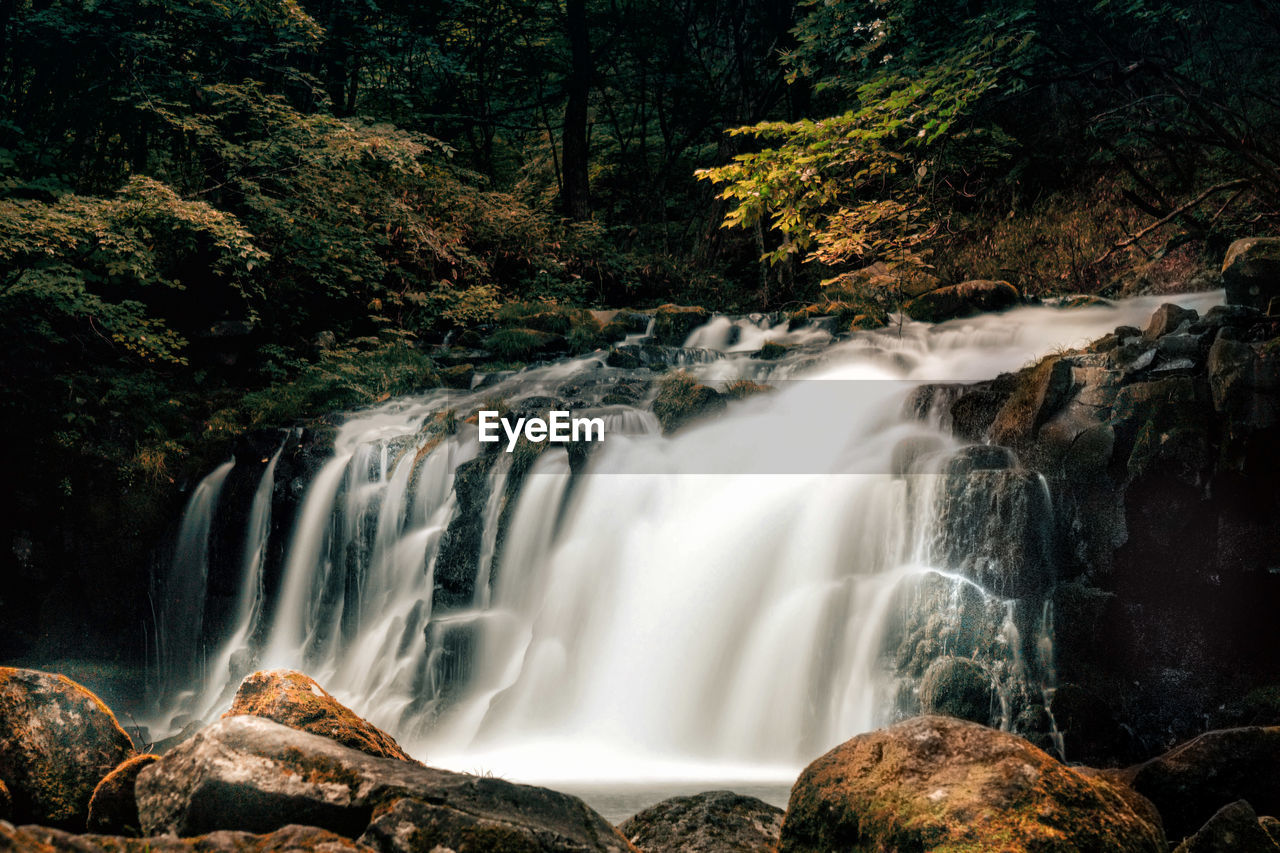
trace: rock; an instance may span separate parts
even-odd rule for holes
[[[89,804],[87,823],[88,832],[114,834],[137,833],[141,826],[139,818],[135,793],[135,782],[142,769],[158,760],[160,756],[151,754],[133,756],[113,770],[96,786]]]
[[[1039,474],[1023,469],[967,469],[972,460],[961,457],[948,466],[943,492],[936,505],[937,518],[938,554],[952,570],[978,583],[990,593],[1003,598],[1037,596],[1050,588],[1054,581],[1053,527],[1050,497]]]
[[[230,709],[223,716],[251,715],[268,719],[299,730],[326,737],[370,755],[418,763],[400,748],[393,738],[361,718],[339,702],[310,677],[296,671],[279,670],[253,673],[240,684]]]
[[[1265,311],[1271,299],[1280,294],[1280,238],[1247,238],[1233,241],[1226,254],[1222,268],[1222,273],[1228,304],[1249,306]]]
[[[1051,356],[1017,375],[1017,382],[1012,393],[998,412],[990,428],[990,439],[997,444],[1016,446],[1030,439],[1038,428],[1042,425],[1061,407],[1072,385],[1072,365],[1061,357]]]
[[[9,841],[13,847],[6,848],[0,843],[0,848],[46,853],[177,853],[306,853],[311,850],[320,853],[375,853],[371,848],[326,830],[307,826],[289,825],[269,834],[261,835],[231,831],[221,831],[190,838],[163,836],[148,838],[135,838],[101,835],[74,835],[60,830],[38,826],[26,826],[16,829],[0,824],[0,842]]]
[[[1176,841],[1191,834],[1204,824],[1221,808],[1240,799],[1245,799],[1264,814],[1280,814],[1280,727],[1246,727],[1205,733],[1135,768],[1132,787],[1153,802],[1162,815],[1169,840]]]
[[[641,811],[619,825],[620,832],[642,853],[772,853],[778,842],[784,811],[754,797],[744,796],[728,791],[710,791],[691,796],[672,797]]]
[[[1259,818],[1259,824],[1273,841],[1280,846],[1280,819],[1270,816],[1263,816]]]
[[[133,745],[109,709],[90,691],[63,676],[30,670],[0,667],[0,779],[7,787],[12,800],[12,815],[18,822],[35,822],[76,830],[83,829],[91,797],[98,782],[114,768],[134,754]]]
[[[474,365],[469,362],[440,369],[441,382],[445,387],[466,390],[470,389],[473,382],[474,372]]]
[[[626,369],[637,369],[645,365],[638,352],[639,348],[634,346],[623,346],[611,349],[606,358],[606,364],[611,367]]]
[[[704,324],[711,318],[711,312],[704,308],[695,306],[681,306],[666,304],[656,309],[654,316],[654,326],[652,336],[656,343],[671,346],[681,346],[695,328]]]
[[[991,677],[982,665],[969,659],[948,656],[936,659],[926,671],[920,685],[920,697],[922,709],[926,713],[944,715],[986,725],[991,721],[996,698]]]
[[[1017,736],[951,718],[931,716],[917,718],[851,739],[807,766],[794,787],[782,829],[779,853],[805,853],[823,851],[951,850],[1056,851],[1163,851],[1165,847],[1160,831],[1138,815],[1110,785],[1083,776]]]
[[[663,428],[664,433],[671,434],[692,421],[705,415],[722,410],[726,405],[725,397],[714,389],[698,383],[690,374],[680,371],[665,377],[659,387],[659,392],[653,404],[653,410]]]
[[[789,346],[772,341],[766,341],[757,352],[752,354],[752,358],[764,360],[776,360],[783,357],[788,352]]]
[[[1062,740],[1066,760],[1073,762],[1104,763],[1120,753],[1123,732],[1108,704],[1091,691],[1074,684],[1067,683],[1059,686],[1054,692],[1050,708]]]
[[[141,772],[136,789],[140,817],[146,834],[170,833],[185,837],[225,829],[265,834],[293,822],[320,827],[383,849],[429,850],[469,836],[471,849],[486,851],[485,838],[525,839],[511,849],[549,851],[628,851],[627,842],[601,817],[575,797],[539,788],[419,766],[399,760],[373,757],[330,740],[256,717],[240,716],[221,719]],[[525,842],[536,837],[536,848]]]
[[[1154,312],[1142,334],[1147,340],[1155,340],[1165,335],[1173,333],[1185,325],[1188,329],[1199,317],[1196,311],[1171,304],[1164,304]]]
[[[1086,294],[1074,294],[1061,297],[1056,304],[1059,309],[1068,310],[1096,307],[1109,307],[1113,304],[1106,299],[1096,295]]]
[[[1260,823],[1258,817],[1246,801],[1239,800],[1224,807],[1214,814],[1201,829],[1178,845],[1173,853],[1266,853],[1270,851],[1280,851],[1279,847]]]
[[[1014,286],[1004,281],[974,280],[935,289],[918,296],[905,304],[902,310],[912,319],[927,322],[938,322],[988,311],[999,311],[1015,305],[1020,300],[1020,294]]]

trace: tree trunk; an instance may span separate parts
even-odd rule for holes
[[[588,101],[592,72],[585,0],[566,0],[566,25],[571,53],[571,68],[567,84],[567,98],[562,135],[562,160],[563,180],[561,198],[564,215],[578,221],[590,215],[587,126],[588,122]]]

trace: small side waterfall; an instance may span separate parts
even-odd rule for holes
[[[204,607],[209,570],[210,532],[224,484],[235,463],[229,460],[215,469],[198,484],[187,504],[175,541],[173,557],[167,573],[161,578],[153,579],[152,600],[158,602],[155,629],[157,668],[162,684],[185,685],[204,676],[205,649],[202,644]]]
[[[1067,311],[1033,307],[935,326],[911,323],[835,339],[820,323],[792,330],[767,318],[713,319],[677,349],[627,341],[717,387],[745,377],[771,384],[773,390],[730,403],[726,412],[665,438],[649,408],[660,372],[605,366],[601,353],[486,379],[472,392],[434,391],[349,415],[334,439],[332,455],[308,482],[285,551],[279,589],[265,596],[260,578],[278,450],[265,471],[250,508],[237,616],[201,678],[198,621],[175,639],[173,621],[198,610],[202,554],[225,465],[192,495],[165,601],[181,593],[161,619],[166,680],[192,692],[165,713],[215,713],[246,668],[300,668],[432,763],[532,780],[622,778],[793,778],[796,768],[834,744],[933,702],[963,702],[996,725],[1053,732],[1047,709],[1054,685],[1051,594],[1055,580],[1053,506],[1044,483],[1002,448],[961,446],[950,434],[941,411],[911,412],[912,392],[923,382],[980,380],[1148,316],[1159,300]],[[606,419],[606,441],[587,458],[521,446],[512,455],[480,444],[469,414],[497,400],[522,413],[562,407]],[[776,361],[752,357],[766,339],[787,347]]]

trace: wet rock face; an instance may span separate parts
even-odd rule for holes
[[[228,717],[247,715],[264,718],[296,729],[329,738],[344,745],[370,755],[418,763],[404,752],[392,737],[361,718],[339,702],[310,677],[295,671],[279,670],[254,673],[246,678],[239,687],[231,707],[223,716]]]
[[[145,754],[132,757],[124,762],[102,779],[95,788],[89,805],[87,827],[91,833],[136,833],[140,827],[134,787],[138,775],[142,769],[159,759],[159,755]]]
[[[1280,238],[1248,238],[1235,241],[1229,248],[1223,263],[1222,274],[1229,304],[1247,306],[1266,311],[1272,298],[1280,295]]]
[[[22,669],[0,667],[0,777],[12,800],[12,817],[19,822],[35,822],[76,830],[84,828],[91,798],[97,783],[123,761],[134,755],[134,746],[108,708],[94,694],[63,676]]]
[[[969,386],[928,389],[928,407],[946,409],[946,421],[960,437],[1013,449],[1020,469],[956,472],[949,482],[948,534],[960,547],[968,529],[988,525],[968,546],[946,550],[964,574],[1031,605],[1050,588],[1072,591],[1062,604],[1090,604],[1087,614],[1062,614],[1055,620],[1062,642],[1054,652],[1059,685],[1072,685],[1109,707],[1114,727],[1130,734],[1116,738],[1094,725],[1067,737],[1067,758],[1108,763],[1137,761],[1203,730],[1206,715],[1273,677],[1273,662],[1280,653],[1271,615],[1280,606],[1280,322],[1238,304],[1213,308],[1204,315],[1168,304],[1159,309],[1142,329],[1122,327],[1080,351],[1052,355],[1026,371]],[[1035,512],[1046,521],[1041,546],[1027,536],[1028,528],[994,523],[999,506],[1014,508],[1018,472],[1041,474],[1049,500]],[[1017,557],[1014,576],[985,573],[992,540]],[[1048,567],[1035,560],[1039,552],[1053,559]]]
[[[639,812],[619,825],[619,831],[642,853],[772,853],[778,843],[784,811],[761,800],[727,791],[711,791],[695,795],[670,798]]]
[[[1049,851],[1164,851],[1162,833],[1144,818],[1105,780],[1085,777],[1016,736],[946,717],[921,717],[850,740],[809,765],[795,784],[782,829],[779,852],[999,849]]]
[[[1264,814],[1277,815],[1280,811],[1280,727],[1247,727],[1208,732],[1136,768],[1131,787],[1153,802],[1162,815],[1168,836],[1173,842],[1192,834],[1221,808],[1241,799],[1247,800],[1253,808]]]
[[[255,717],[241,716],[221,719],[141,772],[136,787],[141,826],[146,834],[170,833],[185,836],[227,830],[268,833],[293,823],[319,827],[381,850],[430,850],[438,846],[456,850],[628,851],[629,845],[606,821],[577,798],[544,789],[412,765],[404,761],[373,757],[330,740]]]

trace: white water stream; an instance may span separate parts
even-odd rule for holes
[[[455,472],[478,453],[472,425],[428,450],[427,419],[448,406],[467,412],[487,397],[546,394],[597,369],[591,357],[532,369],[472,396],[435,392],[352,415],[337,433],[334,454],[309,484],[287,551],[280,595],[271,613],[260,607],[260,558],[247,553],[237,631],[219,648],[187,706],[207,715],[226,694],[225,668],[261,618],[269,620],[256,668],[300,668],[430,764],[536,782],[679,780],[790,782],[803,765],[833,745],[889,720],[899,682],[885,664],[883,641],[908,578],[950,578],[951,566],[933,564],[936,483],[956,440],[903,414],[905,396],[919,382],[986,380],[1056,349],[1080,345],[1123,324],[1142,326],[1164,298],[1142,298],[1116,305],[1064,311],[1039,306],[932,326],[912,323],[835,342],[814,327],[795,331],[718,318],[692,334],[686,345],[721,349],[725,357],[688,368],[706,383],[750,376],[775,383],[775,391],[732,403],[726,413],[665,439],[650,414],[624,405],[596,408],[610,417],[607,439],[583,476],[571,477],[567,454],[557,448],[542,454],[507,508],[508,457],[488,469],[475,592],[465,606],[433,607],[436,556],[460,501],[453,491]],[[170,597],[199,588],[201,529],[206,537],[226,464],[195,491],[184,524]],[[766,339],[797,346],[776,363],[749,358]],[[900,453],[914,442],[935,448],[902,477]],[[1175,299],[1201,311],[1222,300],[1216,293]],[[256,532],[267,526],[256,497],[250,520]],[[275,457],[264,475],[267,513]],[[191,607],[175,604],[167,612],[181,618]]]

